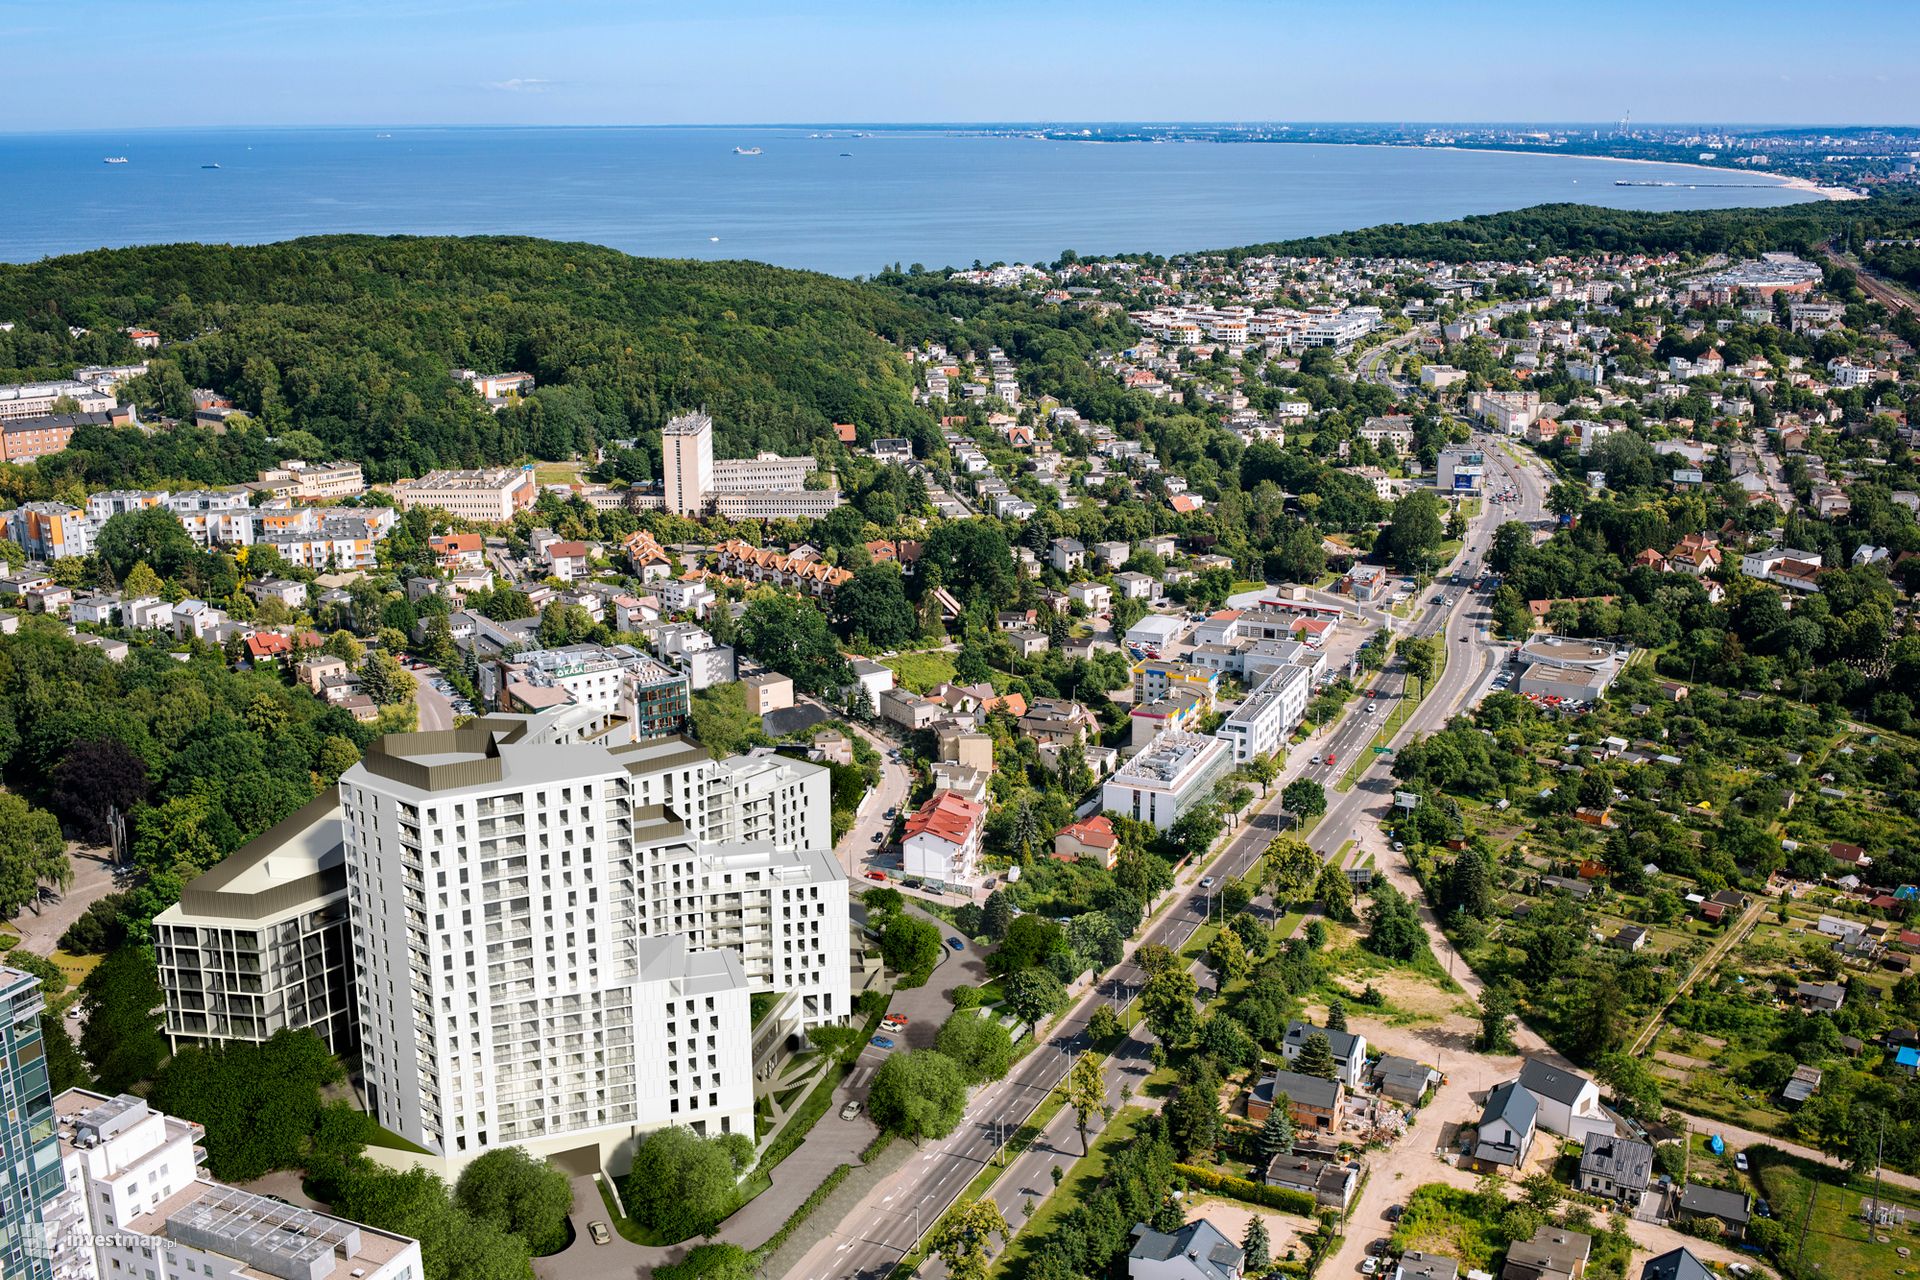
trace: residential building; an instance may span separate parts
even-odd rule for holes
[[[185,886],[178,900],[154,919],[154,946],[165,1011],[165,1031],[174,1050],[186,1044],[262,1043],[281,1030],[313,1030],[334,1054],[347,1055],[357,1051],[357,1016],[340,803],[337,788],[331,788]]]
[[[1265,1121],[1279,1095],[1285,1095],[1289,1104],[1289,1112],[1297,1127],[1305,1130],[1332,1133],[1339,1131],[1344,1111],[1345,1086],[1339,1081],[1287,1071],[1278,1071],[1261,1078],[1247,1098],[1247,1114],[1250,1120]]]
[[[1510,1244],[1500,1280],[1582,1280],[1591,1250],[1591,1236],[1559,1226],[1548,1224],[1540,1226],[1529,1240]]]
[[[969,886],[978,880],[978,862],[987,806],[948,789],[935,792],[904,824],[902,840],[903,874],[947,885]]]
[[[56,412],[56,405],[63,401],[71,401],[73,408],[69,411],[88,414],[110,411],[117,407],[117,401],[113,395],[85,382],[73,380],[54,380],[45,382],[0,385],[0,422],[49,417]]]
[[[74,429],[85,426],[103,426],[111,424],[113,415],[105,411],[91,413],[72,413],[29,418],[17,418],[0,421],[0,461],[18,464],[58,454],[68,448]]]
[[[1207,1219],[1202,1217],[1189,1222],[1173,1233],[1161,1233],[1145,1223],[1136,1225],[1131,1235],[1132,1244],[1127,1261],[1128,1280],[1241,1280],[1245,1253]]]
[[[1550,1132],[1579,1140],[1592,1124],[1610,1124],[1604,1117],[1598,1085],[1577,1072],[1552,1066],[1541,1058],[1529,1058],[1523,1064],[1517,1083],[1532,1095],[1539,1109],[1539,1126]]]
[[[797,589],[817,597],[825,597],[853,578],[850,571],[825,563],[811,548],[790,553],[754,547],[740,540],[730,540],[715,547],[716,566],[720,573],[758,583]]]
[[[831,831],[831,771],[820,764],[764,751],[711,763],[708,770],[702,838],[710,842],[735,846],[760,845],[785,850],[830,850],[834,844]]]
[[[5,513],[8,538],[23,548],[31,559],[49,561],[92,554],[96,524],[85,512],[58,502],[32,501]]]
[[[791,678],[779,672],[766,672],[747,677],[743,682],[748,713],[755,716],[763,716],[773,711],[789,708],[794,705],[794,687]]]
[[[1235,765],[1244,764],[1261,755],[1283,760],[1289,735],[1301,723],[1312,694],[1312,672],[1304,666],[1286,665],[1275,668],[1241,703],[1227,718],[1218,731],[1218,736],[1231,743]]]
[[[404,511],[430,506],[467,519],[496,523],[509,522],[517,512],[530,509],[538,492],[534,470],[530,467],[499,467],[474,470],[436,470],[416,479],[399,482],[392,487],[397,502]]]
[[[1640,1280],[1717,1280],[1717,1273],[1710,1270],[1686,1247],[1678,1247],[1649,1259],[1643,1265]]]
[[[1459,1264],[1456,1259],[1419,1250],[1407,1250],[1399,1259],[1393,1275],[1393,1280],[1457,1280],[1459,1273]]]
[[[1350,1090],[1359,1088],[1365,1078],[1367,1063],[1366,1042],[1363,1035],[1318,1026],[1299,1020],[1289,1021],[1282,1040],[1281,1048],[1287,1062],[1296,1061],[1312,1036],[1321,1035],[1327,1038],[1335,1063],[1337,1078]]]
[[[1345,1213],[1358,1186],[1360,1167],[1357,1162],[1325,1158],[1297,1151],[1271,1157],[1264,1175],[1264,1185],[1296,1191],[1313,1197],[1321,1206]]]
[[[4,1196],[0,1196],[0,1274],[10,1280],[56,1280],[48,1254],[45,1211],[63,1188],[63,1168],[41,1025],[45,1005],[38,977],[0,964],[0,1092],[7,1104],[0,1112],[0,1159],[6,1172]]]
[[[1112,870],[1116,864],[1119,841],[1110,820],[1103,814],[1097,814],[1062,828],[1054,838],[1053,857],[1063,861],[1091,860],[1107,870]]]
[[[672,623],[659,626],[654,632],[653,641],[656,652],[687,676],[690,690],[696,692],[716,685],[733,683],[737,678],[736,654],[731,646],[718,645],[705,629],[690,623]]]
[[[844,873],[822,852],[704,844],[711,786],[720,798],[738,794],[731,781],[714,785],[706,752],[680,739],[607,746],[575,739],[578,712],[531,717],[493,716],[454,731],[394,735],[378,740],[340,782],[349,901],[359,982],[365,1088],[370,1109],[385,1126],[428,1149],[449,1169],[501,1144],[520,1144],[539,1156],[589,1145],[617,1173],[646,1129],[683,1123],[702,1133],[753,1132],[753,1051],[747,997],[756,988],[794,996],[816,1021],[838,1021],[848,1009]]]
[[[1538,1109],[1533,1096],[1516,1082],[1508,1082],[1491,1090],[1478,1122],[1473,1158],[1479,1168],[1493,1170],[1518,1170],[1525,1162],[1537,1129]]]
[[[1232,770],[1232,748],[1221,738],[1176,731],[1163,732],[1102,784],[1102,808],[1148,823],[1163,831],[1170,829],[1183,813],[1210,797],[1214,784]]]
[[[1210,711],[1215,703],[1218,691],[1218,672],[1184,661],[1149,658],[1136,662],[1132,668],[1134,698],[1136,705],[1158,701],[1177,694],[1189,694],[1201,703],[1203,711]]]
[[[1720,1224],[1723,1238],[1738,1241],[1744,1238],[1751,1214],[1749,1197],[1743,1192],[1690,1183],[1683,1187],[1675,1203],[1675,1218],[1682,1223],[1713,1219]]]
[[[1652,1184],[1654,1151],[1651,1143],[1610,1135],[1595,1134],[1586,1141],[1575,1176],[1575,1188],[1584,1193],[1623,1201],[1634,1206]]]
[[[1048,697],[1034,697],[1015,725],[1021,736],[1031,738],[1042,745],[1059,746],[1096,741],[1100,732],[1099,721],[1087,707],[1075,701]]]
[[[1374,1080],[1383,1096],[1411,1105],[1418,1104],[1429,1089],[1440,1084],[1440,1073],[1432,1067],[1413,1059],[1395,1055],[1384,1055],[1373,1065]]]

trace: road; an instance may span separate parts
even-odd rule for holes
[[[453,729],[455,714],[451,702],[434,688],[432,682],[441,677],[439,671],[431,667],[423,666],[411,673],[416,681],[415,700],[417,711],[417,728],[424,732]]]
[[[861,726],[851,725],[853,729],[881,754],[881,779],[879,785],[867,793],[856,815],[854,824],[838,843],[836,853],[850,880],[858,882],[863,880],[865,862],[870,852],[883,846],[874,839],[889,832],[895,820],[885,815],[901,810],[906,803],[911,789],[912,775],[907,766],[894,760],[891,754],[896,744]]]

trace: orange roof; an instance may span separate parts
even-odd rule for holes
[[[1069,837],[1086,846],[1105,850],[1113,848],[1119,841],[1109,819],[1102,814],[1069,825],[1058,833]]]
[[[927,833],[950,844],[963,844],[971,837],[985,811],[985,805],[970,800],[951,790],[943,790],[936,793],[906,821],[904,832],[905,838]]]
[[[1199,509],[1203,504],[1201,499],[1193,495],[1182,494],[1175,496],[1172,500],[1173,509],[1181,513],[1187,513]]]
[[[442,555],[449,555],[480,551],[484,545],[482,535],[475,533],[456,533],[430,537],[430,549]]]
[[[840,441],[844,443],[854,443],[857,438],[857,430],[854,424],[848,423],[833,423],[833,428]]]
[[[550,543],[545,551],[551,560],[565,558],[585,558],[589,553],[589,549],[585,543],[576,541]]]
[[[1223,609],[1209,614],[1209,621],[1230,621],[1243,616],[1244,611],[1237,609]]]
[[[292,641],[286,635],[275,632],[256,632],[246,637],[245,644],[250,657],[259,659],[291,653],[292,649]]]

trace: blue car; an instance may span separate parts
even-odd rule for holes
[[[874,1047],[884,1050],[889,1050],[895,1046],[895,1042],[891,1038],[884,1036],[876,1035],[870,1039],[870,1044]]]
[[[963,940],[956,936],[952,936],[947,940],[950,947],[956,951],[963,951],[965,945]]]

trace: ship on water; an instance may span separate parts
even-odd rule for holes
[[[758,146],[747,148],[736,146],[733,150],[733,154],[745,156],[757,156],[762,154],[762,149]]]
[[[129,163],[128,158],[124,156],[110,156],[103,158],[103,163],[110,165],[123,165]]]

